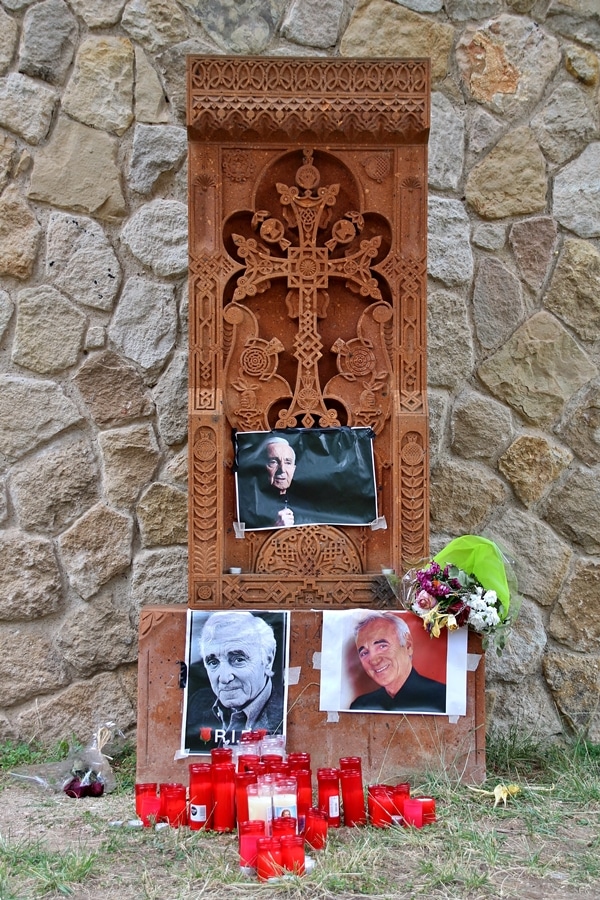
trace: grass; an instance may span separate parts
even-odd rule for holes
[[[130,818],[133,814],[134,751],[129,744],[120,748],[113,760],[117,789],[98,801],[66,801],[20,788],[16,802],[26,799],[49,824],[43,839],[4,833],[0,808],[0,900],[65,896],[92,899],[113,895],[122,900],[219,900],[224,897],[293,900],[352,900],[361,897],[375,898],[483,900],[495,898],[597,898],[600,875],[600,746],[581,740],[552,745],[514,731],[504,736],[491,734],[488,743],[488,782],[482,787],[491,791],[499,783],[519,785],[520,791],[495,809],[493,797],[477,793],[439,773],[425,774],[412,790],[437,798],[438,822],[424,829],[332,829],[326,851],[312,854],[316,863],[310,875],[264,886],[240,874],[235,836],[193,832],[186,829],[153,830],[109,827],[110,818]],[[11,770],[18,764],[32,765],[48,759],[40,747],[0,744],[0,770]],[[0,776],[0,784],[7,784],[7,776]]]

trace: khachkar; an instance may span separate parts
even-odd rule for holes
[[[328,60],[205,57],[188,59],[188,117],[190,146],[190,606],[199,607],[235,606],[313,608],[384,605],[391,599],[380,569],[427,555],[428,508],[425,319],[426,277],[426,151],[429,122],[429,72],[427,60]],[[379,518],[374,527],[307,526],[256,532],[236,529],[232,432],[295,427],[337,428],[348,425],[373,429]],[[241,567],[243,575],[228,575],[229,567]]]

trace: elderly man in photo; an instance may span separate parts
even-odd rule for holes
[[[292,483],[296,467],[296,456],[295,452],[287,440],[281,437],[273,437],[265,444],[265,465],[269,485],[273,498],[272,524],[276,527],[294,526],[294,512],[288,505],[289,500],[288,491]]]
[[[376,690],[359,696],[350,705],[350,710],[380,711],[444,712],[446,705],[446,685],[419,674],[413,666],[413,643],[409,628],[401,618],[390,612],[375,612],[364,617],[355,628],[355,642],[360,661],[365,672],[379,686]]]
[[[187,735],[197,739],[200,728],[208,728],[220,733],[224,743],[237,743],[243,731],[264,729],[271,734],[281,730],[284,712],[283,684],[273,684],[274,667],[277,645],[273,630],[267,621],[246,611],[232,611],[212,613],[205,623],[200,636],[200,652],[210,683],[211,691],[207,688],[197,691],[189,700],[187,710]]]

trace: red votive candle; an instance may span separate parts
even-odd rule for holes
[[[423,805],[415,798],[407,798],[404,802],[404,811],[403,813],[405,824],[409,826],[413,826],[420,829],[423,825]]]
[[[233,752],[232,748],[212,748],[210,752],[211,752],[211,763],[231,763],[233,760]]]
[[[312,805],[312,772],[308,769],[296,769],[293,774],[296,778],[297,784],[297,806],[298,828],[299,832],[304,832],[306,814],[308,810]]]
[[[254,772],[238,772],[235,776],[235,789],[236,815],[237,821],[245,821],[249,820],[247,785],[251,784],[255,784],[258,778]]]
[[[170,826],[177,827],[187,825],[187,791],[185,785],[181,784],[166,784],[161,792],[162,801],[161,804],[161,813],[163,813]]]
[[[317,773],[318,801],[318,807],[327,814],[329,827],[339,827],[341,823],[340,812],[339,785],[339,770],[332,768],[318,768]]]
[[[352,769],[357,770],[362,773],[362,761],[361,757],[355,756],[350,756],[346,757],[339,758],[339,766],[341,770],[348,769]]]
[[[368,812],[370,824],[376,827],[387,827],[391,825],[396,811],[393,794],[393,788],[388,785],[379,784],[368,787]]]
[[[260,757],[258,754],[242,753],[237,758],[237,771],[240,773],[248,771],[254,771],[260,762]]]
[[[436,821],[436,803],[435,798],[418,796],[419,797],[412,798],[421,804],[423,825],[431,824]]]
[[[159,796],[161,800],[161,804],[159,813],[159,817],[162,821],[166,821],[167,817],[166,806],[166,799],[167,793],[170,788],[177,787],[181,787],[181,785],[177,783],[160,783],[158,787],[159,787]]]
[[[282,864],[284,870],[299,876],[304,875],[305,869],[305,861],[304,840],[302,836],[298,835],[285,835],[280,838],[281,842]]]
[[[310,769],[310,765],[311,761],[309,753],[301,752],[287,754],[287,762],[292,772],[299,770]]]
[[[145,827],[151,827],[158,821],[161,808],[161,798],[156,794],[146,793],[139,796],[139,810],[138,815]]]
[[[256,864],[258,881],[266,881],[270,878],[281,876],[283,872],[281,843],[279,839],[271,837],[257,838],[257,860]]]
[[[394,824],[404,824],[403,813],[404,801],[410,797],[410,783],[400,783],[393,788],[393,797],[395,808],[395,815],[392,816],[392,820]]]
[[[207,763],[190,763],[189,768],[189,794],[190,798],[189,811],[189,826],[191,830],[207,829],[211,828],[212,820],[213,794],[211,765]]]
[[[261,820],[249,820],[247,821],[238,821],[238,832],[240,863],[240,867],[247,867],[256,868],[257,856],[257,843],[259,838],[265,836],[265,822]]]
[[[135,803],[136,815],[141,818],[140,800],[143,795],[149,795],[155,797],[157,796],[157,783],[136,783],[134,788],[135,790]]]
[[[212,778],[214,805],[213,814],[213,829],[218,832],[228,832],[234,830],[235,826],[235,766],[231,763],[218,763],[212,765]]]
[[[306,816],[304,838],[307,844],[314,850],[323,849],[327,843],[328,825],[328,818],[326,813],[319,809],[312,807],[308,809]]]
[[[347,826],[358,826],[365,825],[367,820],[366,815],[364,794],[361,771],[355,769],[348,768],[340,770],[340,779],[343,809],[344,824]]]

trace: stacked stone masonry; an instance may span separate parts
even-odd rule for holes
[[[513,559],[524,600],[508,651],[488,660],[489,722],[551,736],[574,730],[600,742],[600,347],[600,133],[599,100],[600,9],[590,0],[72,0],[0,0],[0,644],[0,739],[60,738],[73,732],[84,739],[97,718],[112,717],[127,731],[136,727],[137,616],[147,603],[186,604],[187,265],[185,55],[220,54],[393,57],[432,56],[433,85],[430,166],[428,346],[431,443],[432,548],[461,533],[484,533],[499,540]]]

